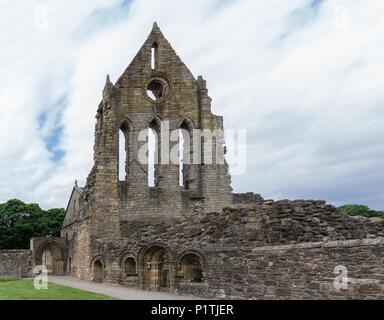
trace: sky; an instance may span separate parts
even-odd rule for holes
[[[107,73],[114,83],[129,64],[147,37],[155,20],[177,53],[195,76],[201,75],[206,79],[214,113],[223,116],[225,129],[246,129],[247,157],[245,174],[232,176],[233,192],[257,192],[267,199],[323,199],[334,205],[364,204],[375,210],[384,210],[384,19],[384,6],[381,0],[348,0],[232,0],[161,0],[108,0],[77,1],[73,0],[21,0],[12,2],[0,0],[0,93],[1,105],[0,128],[0,203],[16,197],[27,203],[39,203],[43,208],[66,207],[75,179],[82,187],[93,164],[93,138],[96,112]]]

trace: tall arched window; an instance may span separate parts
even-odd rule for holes
[[[120,127],[119,132],[119,166],[118,170],[119,174],[119,179],[120,181],[124,181],[126,180],[129,173],[128,171],[129,165],[129,157],[130,127],[128,123],[129,122],[124,122]]]
[[[150,122],[148,130],[148,186],[153,187],[158,185],[158,174],[159,176],[158,169],[159,171],[158,159],[160,152],[160,145],[159,141],[160,129],[160,121],[156,118]]]
[[[156,134],[152,128],[148,128],[148,186],[152,187],[155,186],[155,160],[156,140]]]
[[[183,164],[184,152],[184,142],[183,133],[181,129],[179,129],[179,186],[184,186]]]
[[[155,42],[154,42],[151,49],[151,67],[153,70],[156,69],[157,65],[157,58],[158,44]]]
[[[125,169],[126,162],[125,137],[124,133],[120,128],[119,133],[119,180],[124,182],[126,174]]]
[[[97,122],[97,129],[98,131],[103,129],[103,111],[102,107],[100,108],[99,106],[99,109],[97,111],[97,116],[96,114]]]
[[[180,124],[179,130],[179,185],[185,188],[185,189],[189,189],[189,183],[191,179],[190,172],[190,168],[192,152],[191,143],[193,126],[191,122],[186,119]]]

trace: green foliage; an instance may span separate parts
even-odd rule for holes
[[[19,278],[3,277],[2,277],[0,277],[0,283],[2,282],[17,281],[21,279]]]
[[[368,217],[377,217],[384,218],[384,211],[378,211],[369,209],[369,207],[364,205],[350,204],[348,205],[344,205],[338,208],[340,211],[346,213],[350,215],[356,215]]]
[[[59,236],[61,227],[65,213],[65,209],[51,209],[46,211],[41,209],[38,204],[26,204],[21,201],[13,198],[5,203],[0,204],[0,249],[25,249],[29,248],[29,240],[33,237],[54,237]]]

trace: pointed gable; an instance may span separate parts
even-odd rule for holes
[[[142,46],[130,64],[117,81],[115,85],[116,87],[125,86],[127,81],[131,78],[133,81],[138,75],[138,70],[142,74],[149,74],[155,71],[167,74],[171,74],[175,76],[173,80],[176,82],[186,80],[190,83],[196,80],[193,75],[174,50],[159,28],[156,22],[154,22],[151,32]],[[156,60],[156,68],[153,70],[151,66],[152,48],[155,44],[157,48]]]
[[[64,220],[62,225],[64,227],[78,220],[79,216],[80,199],[83,191],[82,188],[80,188],[76,186],[74,186],[66,209],[65,214]]]

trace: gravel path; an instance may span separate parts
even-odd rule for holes
[[[48,280],[50,282],[71,287],[105,295],[123,300],[201,300],[202,298],[195,297],[191,296],[181,296],[174,294],[163,292],[157,292],[124,287],[105,283],[98,283],[90,282],[79,280],[70,276],[57,276],[49,275]]]

